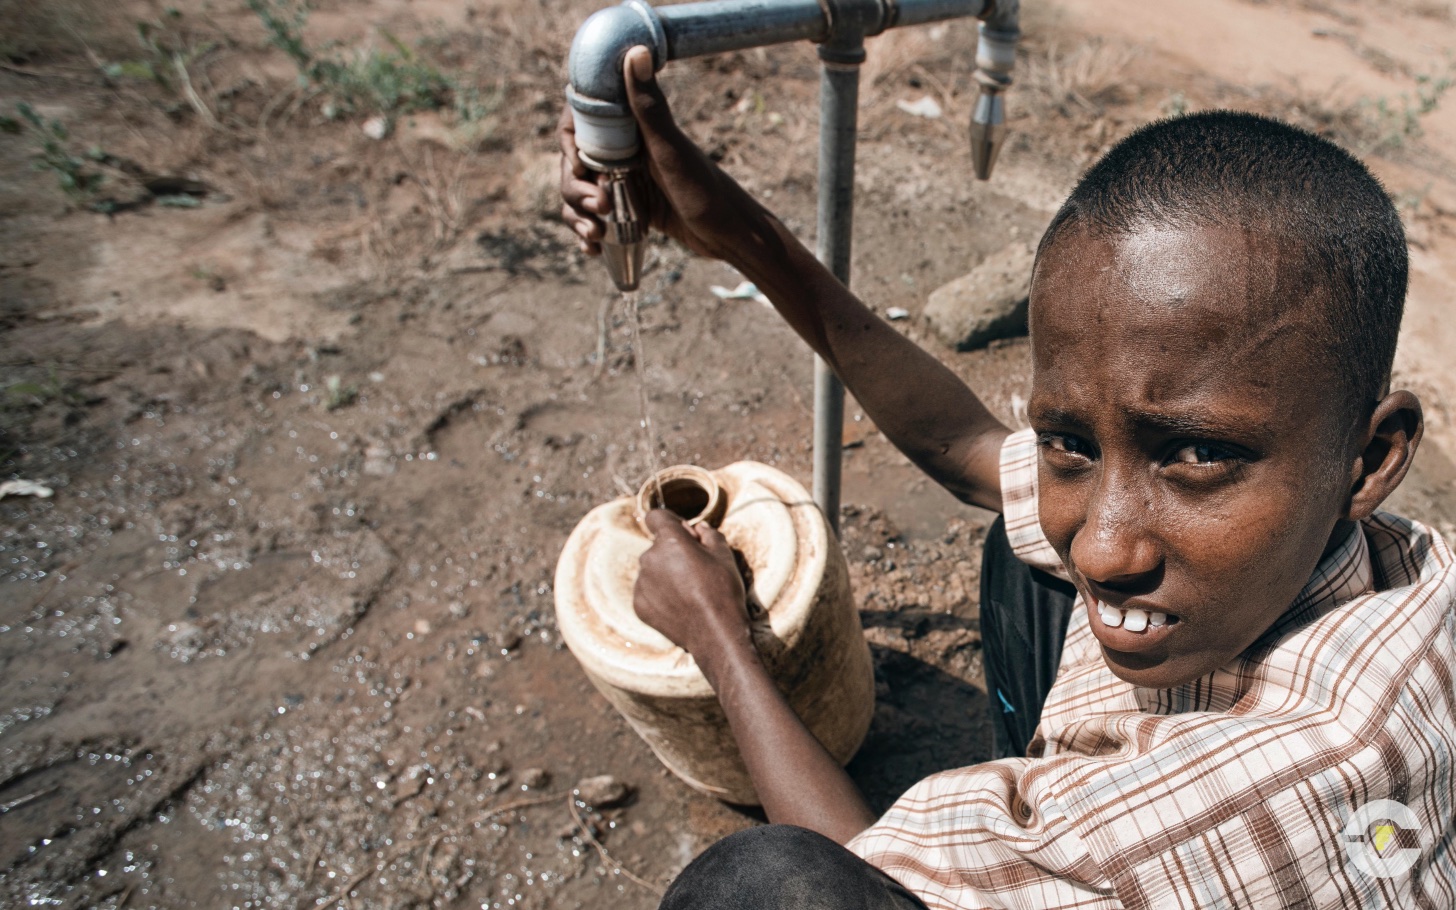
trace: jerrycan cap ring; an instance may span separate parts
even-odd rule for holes
[[[646,516],[653,508],[665,508],[682,518],[689,526],[705,523],[716,528],[722,521],[727,509],[727,497],[712,473],[696,465],[678,465],[665,468],[646,480],[637,493],[635,504],[635,516],[638,526],[649,539],[653,537],[646,524]]]

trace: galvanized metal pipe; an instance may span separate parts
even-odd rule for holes
[[[675,60],[803,40],[818,42],[826,40],[829,31],[824,9],[817,0],[707,0],[702,2],[656,8],[667,42],[666,59]]]
[[[820,127],[816,256],[847,287],[851,276],[854,186],[860,65],[865,57],[862,35],[849,34],[821,45]],[[825,361],[816,355],[814,363],[813,496],[837,536],[841,488],[844,385]]]
[[[990,9],[992,22],[1008,18],[1014,29],[1018,0],[731,0],[713,0],[654,8],[642,0],[629,0],[596,12],[584,22],[574,38],[568,64],[573,107],[629,117],[621,61],[631,46],[648,46],[659,70],[667,61],[804,40],[824,44],[838,35],[858,34],[862,39],[890,28],[959,18],[980,17]]]

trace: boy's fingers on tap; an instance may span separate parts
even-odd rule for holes
[[[592,221],[596,220],[593,216],[605,214],[611,209],[606,195],[598,185],[588,180],[579,179],[563,174],[562,195],[564,202],[576,212],[579,217]]]
[[[569,106],[564,106],[558,122],[558,137],[563,155],[563,164],[572,177],[581,178],[587,177],[587,167],[580,161],[575,140],[575,122]]]
[[[565,108],[558,124],[558,133],[562,154],[561,190],[564,200],[575,209],[603,215],[609,207],[606,195],[596,183],[592,174],[580,160],[574,136],[574,122],[569,108]]]
[[[598,243],[603,237],[604,229],[600,222],[583,214],[570,203],[565,203],[562,208],[562,217],[566,224],[586,243]]]

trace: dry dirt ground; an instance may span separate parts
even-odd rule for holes
[[[0,134],[0,477],[44,481],[55,496],[0,500],[0,905],[79,907],[653,907],[657,890],[713,839],[755,821],[673,780],[590,686],[558,638],[552,611],[553,563],[568,532],[590,507],[636,486],[648,470],[625,315],[599,264],[583,260],[556,219],[554,129],[570,33],[595,4],[573,0],[315,0],[302,36],[332,60],[391,60],[448,76],[452,87],[412,113],[398,101],[341,103],[342,84],[305,80],[244,0],[133,2],[0,0],[0,112],[19,133]],[[973,27],[963,22],[876,38],[864,74],[854,283],[878,309],[908,308],[903,325],[1015,422],[1029,378],[1025,340],[954,355],[922,330],[925,296],[1015,237],[1035,237],[1081,168],[1118,137],[1159,114],[1223,105],[1275,113],[1324,132],[1367,156],[1403,207],[1415,266],[1397,379],[1427,403],[1428,439],[1396,506],[1453,532],[1456,446],[1456,98],[1438,99],[1456,64],[1451,0],[1167,0],[1027,0],[1027,37],[1012,106],[1015,135],[989,185],[970,180],[963,130],[972,100]],[[869,740],[850,769],[880,807],[924,773],[986,757],[976,615],[978,543],[986,518],[926,484],[850,406],[843,539],[877,668],[879,703]],[[647,383],[664,463],[764,460],[808,481],[810,361],[803,347],[766,308],[707,293],[738,278],[665,243],[654,246],[642,308]],[[798,46],[672,64],[664,75],[680,116],[702,144],[807,237],[812,233],[817,79],[812,49]],[[568,800],[575,781],[602,773],[632,786],[626,804],[594,812]],[[947,111],[938,121],[909,116],[895,106],[930,94]],[[364,134],[372,106],[391,114],[385,139]],[[20,102],[67,134],[21,122]],[[57,184],[66,170],[82,184],[69,196]],[[52,167],[35,168],[49,137]]]

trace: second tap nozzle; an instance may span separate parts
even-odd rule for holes
[[[973,165],[976,178],[986,181],[990,176],[1006,138],[1005,111],[1000,89],[983,84],[970,124],[970,140]]]

